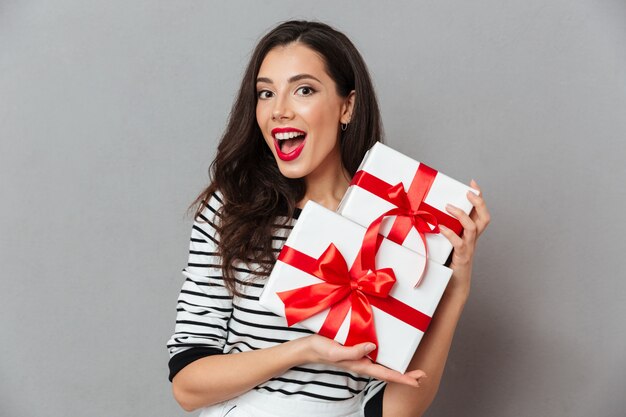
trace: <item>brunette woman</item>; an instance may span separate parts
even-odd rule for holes
[[[489,223],[489,215],[482,197],[467,194],[475,209],[470,217],[455,207],[447,208],[464,226],[463,238],[444,228],[442,232],[455,246],[450,265],[454,273],[428,330],[412,360],[407,373],[401,374],[371,362],[364,356],[375,347],[368,342],[348,348],[296,325],[289,328],[284,320],[259,306],[258,301],[265,280],[303,205],[311,199],[334,211],[366,151],[382,137],[380,115],[370,77],[360,54],[346,36],[322,23],[291,21],[279,25],[262,38],[253,53],[211,169],[212,184],[196,199],[197,209],[191,238],[189,262],[183,273],[187,278],[180,293],[175,333],[168,343],[171,358],[169,364],[174,396],[185,410],[203,409],[201,416],[308,416],[420,416],[435,398],[456,325],[469,293],[475,241]]]

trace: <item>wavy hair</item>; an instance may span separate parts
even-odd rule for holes
[[[350,125],[342,134],[340,142],[342,164],[349,174],[353,176],[367,150],[377,141],[382,140],[382,126],[376,96],[365,62],[351,41],[342,33],[323,23],[304,21],[287,21],[270,30],[258,43],[246,68],[239,91],[230,113],[227,126],[219,143],[216,156],[209,169],[211,183],[196,199],[192,205],[196,219],[214,192],[220,190],[223,202],[216,225],[220,242],[218,251],[221,256],[224,282],[231,294],[239,294],[235,279],[235,266],[239,261],[247,264],[254,262],[262,265],[261,275],[268,275],[276,259],[276,254],[272,249],[272,233],[278,218],[284,216],[285,222],[293,216],[297,202],[303,198],[305,193],[304,179],[289,179],[282,175],[256,121],[256,106],[257,102],[256,81],[261,64],[269,51],[276,47],[298,42],[317,52],[325,62],[325,69],[336,85],[337,93],[346,98],[354,89],[355,99]]]

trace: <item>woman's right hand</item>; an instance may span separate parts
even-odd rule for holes
[[[302,342],[307,344],[307,355],[310,362],[322,363],[336,366],[345,370],[372,377],[379,380],[403,384],[415,387],[419,387],[419,380],[427,377],[423,370],[415,370],[409,371],[404,374],[388,368],[374,362],[365,355],[374,350],[375,344],[367,342],[348,347],[344,346],[333,340],[317,334],[300,339]]]

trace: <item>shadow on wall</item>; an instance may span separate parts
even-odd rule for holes
[[[431,417],[460,415],[467,416],[490,416],[502,410],[493,404],[498,392],[506,391],[510,383],[507,376],[514,373],[517,365],[525,360],[519,357],[520,352],[512,352],[506,347],[512,336],[510,326],[499,312],[499,308],[487,298],[474,298],[469,301],[456,333],[438,396],[426,416]]]
[[[591,410],[581,410],[581,404],[593,404],[598,398],[589,387],[595,383],[590,381],[593,370],[588,357],[580,347],[580,339],[574,341],[560,330],[559,322],[548,315],[545,320],[533,321],[527,311],[530,305],[542,312],[550,312],[552,299],[539,297],[528,303],[528,292],[529,280],[518,279],[496,267],[475,276],[475,281],[482,281],[470,299],[458,328],[438,396],[426,416],[431,417],[458,416],[471,417],[497,416],[502,417],[536,417],[538,409],[542,415],[554,417],[597,415]],[[487,283],[487,276],[507,281],[499,289],[497,279]],[[577,337],[586,337],[582,331]]]

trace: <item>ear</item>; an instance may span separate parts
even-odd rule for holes
[[[354,107],[355,97],[355,92],[356,91],[352,90],[347,97],[346,97],[342,106],[341,113],[340,122],[344,124],[349,124],[351,120]]]

